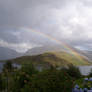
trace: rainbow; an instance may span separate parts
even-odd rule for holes
[[[88,58],[85,56],[82,56],[78,53],[72,48],[70,47],[72,46],[70,46],[66,43],[60,40],[57,40],[56,38],[46,34],[37,30],[34,30],[30,28],[22,28],[22,29],[31,31],[32,32],[44,37],[49,39],[50,40],[54,41],[62,46],[67,50],[70,51],[73,56],[75,56],[76,59],[80,61],[83,61],[83,57],[86,59]]]

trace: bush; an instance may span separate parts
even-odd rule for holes
[[[25,85],[25,86],[22,90],[22,92],[72,92],[73,82],[72,83],[72,78],[65,72],[53,69],[45,71],[39,73],[39,74],[34,75],[31,77],[31,81]]]
[[[92,68],[90,74],[89,72],[89,77],[92,77]]]
[[[5,84],[5,80],[3,78],[2,74],[0,74],[0,91],[4,90],[6,86]]]
[[[23,65],[21,69],[15,73],[13,80],[12,91],[15,92],[20,92],[21,90],[25,85],[29,80],[30,82],[30,79],[32,75],[37,73],[37,69],[36,71],[32,64],[26,64],[28,65]]]
[[[76,79],[81,78],[81,76],[82,76],[80,71],[78,67],[76,67],[71,64],[68,66],[67,72],[70,76]]]
[[[4,65],[3,70],[3,72],[8,73],[8,72],[12,72],[14,68],[12,65],[12,62],[11,61],[7,61]]]

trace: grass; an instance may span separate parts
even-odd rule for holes
[[[78,55],[78,57],[71,54],[69,54],[65,52],[56,52],[58,53],[54,52],[54,54],[58,57],[63,59],[69,62],[69,63],[73,63],[72,64],[77,66],[80,65],[90,65],[91,63],[87,60],[81,56],[79,57]]]

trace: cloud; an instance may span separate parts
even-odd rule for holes
[[[24,53],[25,52],[29,49],[34,48],[32,47],[41,46],[39,45],[34,44],[30,43],[32,44],[28,43],[18,43],[20,44],[9,43],[2,40],[0,40],[0,46],[10,48],[17,51],[18,52]]]
[[[6,0],[0,0],[0,39],[7,43],[11,44],[10,49],[11,47],[11,46],[15,48],[12,44],[19,44],[17,45],[21,46],[16,48],[20,48],[22,45],[25,47],[22,48],[30,49],[28,48],[34,46],[33,44],[39,45],[55,44],[57,43],[39,34],[32,32],[31,30],[35,30],[43,33],[44,34],[48,35],[60,41],[63,41],[75,47],[85,48],[86,49],[88,48],[92,50],[91,45],[92,47],[92,31],[91,33],[92,28],[91,23],[92,25],[92,1],[90,0]],[[26,46],[23,45],[23,44],[26,44]],[[16,50],[19,51],[19,50],[20,49]],[[29,28],[30,30],[28,30]],[[4,44],[3,42],[2,44]],[[20,43],[21,45],[19,45]],[[30,46],[29,45],[30,43]],[[9,45],[8,46],[9,48]]]

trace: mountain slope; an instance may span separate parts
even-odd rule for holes
[[[82,56],[84,57],[91,62],[92,62],[92,51],[82,50],[81,50],[74,48],[74,50]]]
[[[77,60],[79,59],[70,54],[65,52],[47,52],[49,53],[39,54],[41,55],[29,56],[25,56],[11,60],[14,62],[19,63],[26,63],[26,64],[30,62],[31,62],[38,65],[40,64],[44,64],[45,66],[45,64],[49,65],[58,66],[63,66],[68,64],[81,65],[90,65],[91,63],[87,61],[87,60],[83,58],[81,60]]]
[[[53,45],[45,46],[47,45],[40,47],[35,47],[31,49],[30,49],[24,54],[27,55],[37,55],[42,54],[47,52],[58,51],[66,51],[66,49],[60,45],[56,45],[52,46]]]
[[[79,54],[81,57],[86,59],[86,60],[91,62],[92,60],[92,54],[88,53],[90,52],[85,52],[76,48],[75,48],[71,46],[70,46],[72,50],[71,50],[71,51],[66,49],[60,45],[55,45],[53,46],[52,45],[48,46],[36,47],[28,50],[25,54],[27,56],[37,55],[49,52],[54,52],[52,51],[56,52],[60,52],[61,51],[71,54],[73,49],[74,53],[75,52]]]
[[[92,51],[84,51],[84,55],[90,59],[91,62],[92,60]]]
[[[4,60],[11,59],[21,56],[21,54],[11,49],[3,47],[0,47],[0,60]]]

